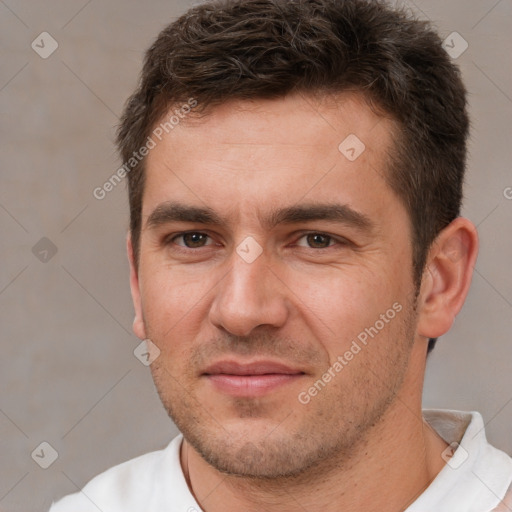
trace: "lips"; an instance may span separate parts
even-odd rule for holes
[[[291,375],[304,373],[300,370],[294,369],[282,363],[269,361],[261,361],[244,364],[233,361],[220,361],[208,367],[204,373],[208,375],[224,374],[244,376],[254,375],[277,374]]]
[[[217,362],[211,365],[204,371],[203,375],[211,384],[215,389],[223,393],[236,397],[261,397],[297,380],[301,378],[305,373],[299,369],[294,368],[280,362],[270,361],[260,361],[248,363],[243,363],[226,360]]]

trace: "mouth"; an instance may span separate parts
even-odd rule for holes
[[[296,381],[305,375],[305,372],[282,363],[268,360],[246,363],[224,360],[216,363],[208,367],[201,376],[205,378],[216,390],[234,397],[261,397]]]

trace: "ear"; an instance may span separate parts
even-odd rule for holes
[[[478,252],[478,237],[475,225],[466,218],[458,217],[442,230],[433,243],[429,252],[421,284],[418,306],[418,316],[417,333],[427,338],[436,338],[446,333],[451,327],[465,300],[469,289]]]
[[[127,237],[127,251],[130,268],[130,284],[131,292],[135,313],[135,317],[133,323],[133,331],[138,338],[143,339],[147,339],[143,318],[142,306],[140,289],[138,275],[138,270],[134,258],[134,254],[130,232]]]

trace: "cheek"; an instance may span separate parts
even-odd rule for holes
[[[161,351],[181,345],[180,340],[187,343],[195,336],[205,314],[205,302],[208,298],[208,292],[214,285],[213,280],[206,277],[201,279],[197,276],[185,275],[170,268],[154,270],[149,270],[142,275],[141,286],[144,319],[149,338],[159,341]]]
[[[364,329],[372,325],[379,319],[379,315],[385,313],[398,298],[398,290],[392,288],[382,272],[376,274],[367,269],[353,267],[330,269],[324,272],[312,273],[297,272],[289,275],[288,284],[293,293],[291,296],[301,314],[316,333],[319,340],[329,352],[338,352]]]
[[[343,371],[339,374],[344,376],[336,380],[343,388],[350,382],[360,381],[361,389],[367,389],[369,376],[366,367],[372,367],[379,375],[377,380],[386,382],[387,376],[375,369],[381,364],[392,369],[397,363],[397,352],[405,353],[398,345],[396,340],[404,338],[403,326],[406,306],[401,283],[398,279],[393,279],[392,273],[382,271],[382,265],[373,271],[366,267],[340,269],[325,278],[308,279],[308,284],[301,288],[301,298],[308,307],[301,307],[304,314],[309,315],[307,322],[332,365],[342,357]]]

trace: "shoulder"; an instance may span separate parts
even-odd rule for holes
[[[406,511],[411,512],[434,510],[441,512],[451,512],[455,510],[463,512],[479,512],[493,510],[505,495],[512,480],[512,459],[504,452],[494,447],[487,441],[483,417],[476,411],[469,412],[444,410],[424,410],[423,415],[427,421],[450,446],[441,455],[446,464],[428,488]]]
[[[148,503],[158,492],[158,486],[162,486],[162,478],[167,475],[170,481],[174,480],[179,485],[173,475],[182,474],[179,462],[179,449],[181,444],[182,436],[174,438],[165,449],[148,453],[115,466],[93,478],[82,490],[61,499],[50,508],[50,512],[96,512],[100,509],[104,512],[126,512],[148,510]]]

